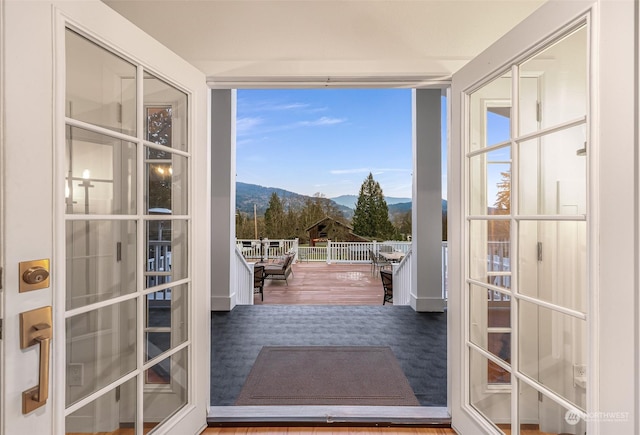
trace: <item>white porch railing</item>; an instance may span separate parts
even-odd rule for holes
[[[241,253],[245,258],[256,259],[267,259],[284,255],[289,252],[297,252],[298,244],[298,239],[276,239],[272,240],[268,239],[236,239],[236,246],[240,249]]]
[[[376,242],[335,242],[328,240],[326,249],[327,251],[327,263],[370,263],[369,250],[375,253],[382,251],[389,251],[387,252],[399,251],[405,254],[411,250],[411,242],[394,241]]]
[[[408,305],[410,304],[411,283],[411,271],[412,273],[411,258],[412,252],[410,249],[400,262],[392,264],[393,276],[393,303],[395,306]]]
[[[249,264],[245,259],[240,249],[236,246],[235,253],[235,268],[236,274],[235,285],[236,305],[253,305],[254,301],[253,299],[254,295],[253,290],[253,264]]]
[[[327,247],[313,247],[299,246],[298,249],[297,259],[301,262],[327,262]]]
[[[148,254],[146,271],[144,272],[147,288],[162,285],[171,282],[172,275],[171,268],[171,241],[152,240],[147,243],[147,250]],[[171,300],[171,287],[147,294],[147,300]]]

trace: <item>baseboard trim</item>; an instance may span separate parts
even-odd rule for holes
[[[446,300],[440,297],[436,298],[419,298],[413,295],[410,295],[410,304],[413,309],[417,312],[444,312],[446,305]]]
[[[235,299],[230,296],[211,296],[211,311],[231,311],[236,305],[231,302]]]

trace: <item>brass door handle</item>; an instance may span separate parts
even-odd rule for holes
[[[21,339],[20,341],[21,349],[25,349],[36,344],[39,345],[40,352],[39,357],[39,381],[38,385],[23,392],[22,397],[22,410],[23,414],[27,414],[40,407],[46,404],[48,397],[50,348],[50,344],[52,336],[52,310],[51,306],[45,307],[25,312],[20,314],[20,325]]]

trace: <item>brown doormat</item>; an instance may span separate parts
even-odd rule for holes
[[[236,401],[236,405],[342,405],[375,406],[419,406],[419,402],[390,347],[346,347],[342,346],[278,347],[264,346],[260,352]]]

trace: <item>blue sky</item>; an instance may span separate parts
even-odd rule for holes
[[[346,194],[358,195],[360,186],[370,171],[380,184],[386,196],[411,198],[412,177],[412,142],[411,89],[330,89],[290,90],[238,90],[237,119],[237,181],[271,187],[276,187],[306,195],[314,195],[317,191],[330,198]]]

